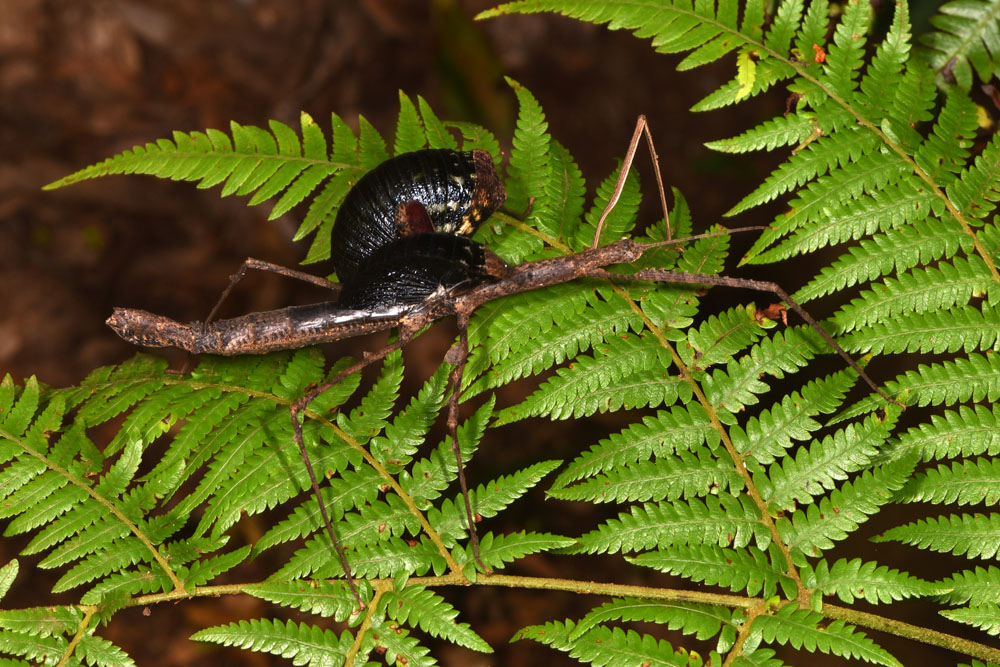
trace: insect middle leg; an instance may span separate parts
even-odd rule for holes
[[[351,592],[361,608],[365,606],[357,588],[345,551],[334,530],[325,506],[317,478],[309,457],[304,441],[302,424],[299,419],[299,413],[306,410],[314,399],[351,375],[362,370],[369,365],[384,358],[389,354],[403,347],[412,336],[412,331],[404,327],[400,327],[400,334],[396,341],[390,343],[374,353],[366,353],[363,358],[339,372],[331,379],[313,388],[289,406],[289,412],[293,427],[294,439],[309,477],[314,495],[317,501],[322,521],[336,553]]]
[[[476,514],[473,510],[469,494],[460,445],[457,432],[458,424],[458,405],[462,387],[464,371],[469,355],[468,332],[469,312],[459,311],[457,317],[459,340],[448,352],[445,357],[446,362],[453,364],[453,368],[449,376],[449,382],[452,389],[448,402],[447,427],[457,465],[457,473],[464,502],[474,558],[488,575],[491,571],[483,562],[480,555],[479,542],[476,526]]]

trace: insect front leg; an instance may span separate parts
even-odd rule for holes
[[[250,269],[263,271],[310,283],[326,289],[339,293],[341,287],[339,283],[335,283],[314,275],[248,256],[237,271],[230,276],[230,283],[224,290],[204,322],[208,323],[214,320],[222,304],[228,297],[237,284],[242,280]]]
[[[236,286],[246,275],[248,271],[252,269],[276,274],[313,284],[325,289],[331,290],[338,295],[341,288],[340,284],[329,281],[324,278],[269,262],[251,257],[247,257],[238,270],[230,276],[230,282],[224,290],[204,321],[203,325],[214,321],[222,305]],[[190,369],[192,357],[189,353],[180,371],[181,375],[186,375]]]

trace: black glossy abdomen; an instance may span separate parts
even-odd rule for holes
[[[399,238],[374,251],[349,281],[344,282],[339,297],[338,306],[345,309],[372,310],[392,305],[420,303],[439,290],[470,289],[486,281],[501,278],[508,268],[497,256],[480,244],[466,237],[447,233],[426,233]]]
[[[448,149],[429,149],[403,154],[385,161],[363,176],[347,195],[337,214],[332,233],[331,257],[340,282],[349,282],[358,268],[374,251],[408,234],[434,231],[455,234],[468,234],[499,207],[506,197],[490,156],[486,151],[461,152]],[[409,202],[418,202],[426,212],[433,229],[419,228],[406,213]]]

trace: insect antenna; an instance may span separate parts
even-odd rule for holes
[[[658,158],[647,119],[644,115],[638,115],[636,126],[624,158],[614,190],[598,222],[591,248],[597,248],[606,218],[615,207],[623,191],[625,183],[636,153],[641,136],[645,134],[654,170],[657,186],[665,221],[667,240],[672,238],[668,209]]]

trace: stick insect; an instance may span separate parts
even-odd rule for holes
[[[627,275],[608,270],[609,266],[634,263],[650,250],[717,234],[713,233],[672,240],[665,194],[651,132],[644,116],[639,116],[613,192],[597,224],[591,248],[580,252],[511,266],[478,243],[453,233],[463,231],[456,226],[438,232],[428,223],[426,210],[410,201],[390,201],[384,206],[398,208],[395,220],[403,220],[408,228],[398,239],[387,238],[364,262],[354,265],[337,301],[251,314],[227,320],[212,321],[224,299],[249,269],[260,269],[336,289],[337,285],[306,273],[249,258],[238,271],[205,322],[184,324],[140,310],[117,308],[107,322],[121,337],[136,344],[154,347],[175,346],[191,352],[227,355],[254,354],[318,344],[391,329],[399,331],[396,340],[360,359],[302,396],[289,407],[294,437],[310,479],[326,531],[336,551],[348,585],[359,605],[364,606],[355,584],[347,556],[332,527],[304,443],[300,415],[314,399],[349,376],[401,348],[429,324],[445,317],[455,316],[460,336],[444,359],[453,365],[448,381],[451,389],[447,403],[447,428],[456,462],[474,559],[488,573],[480,557],[475,515],[469,496],[457,434],[459,398],[469,350],[468,327],[472,313],[482,305],[500,298],[585,277],[619,281],[649,281],[743,288],[774,295],[805,320],[869,386],[885,400],[894,402],[818,323],[775,282],[646,268]],[[667,240],[643,244],[627,238],[600,247],[599,242],[606,220],[622,194],[628,174],[643,135],[649,146],[667,231]],[[408,278],[417,275],[421,286],[416,292],[400,286],[400,269]],[[489,203],[494,209],[504,197],[493,190]],[[385,298],[368,298],[371,292],[385,294]],[[775,311],[784,319],[784,307]]]

